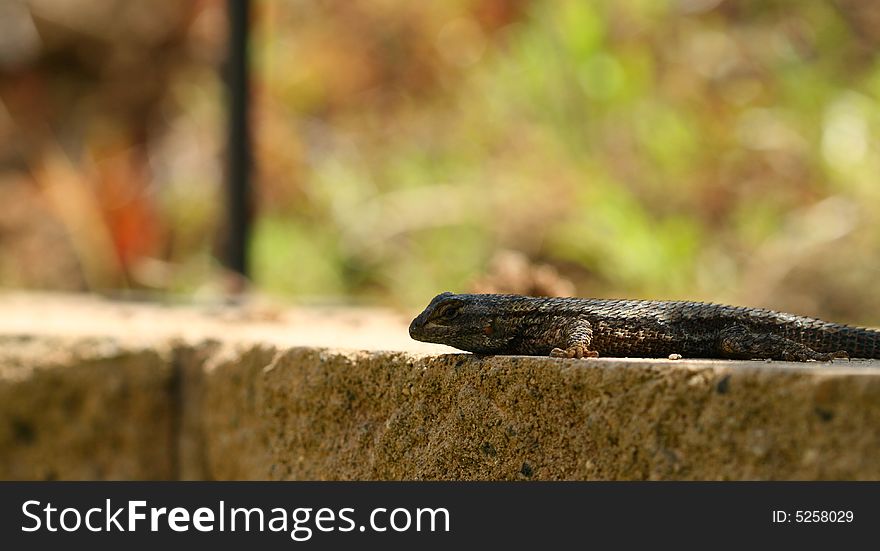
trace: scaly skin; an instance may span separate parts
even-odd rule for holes
[[[438,343],[480,354],[548,355],[556,357],[667,357],[674,355],[695,358],[760,359],[799,361],[815,360],[828,361],[834,358],[880,358],[880,331],[854,327],[763,309],[681,301],[657,301],[527,297],[518,295],[466,294],[442,293],[433,299],[424,311],[414,319],[409,328],[411,337],[420,341]]]

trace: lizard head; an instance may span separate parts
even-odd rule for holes
[[[419,341],[443,344],[475,353],[491,354],[500,351],[509,339],[496,330],[496,314],[485,295],[457,295],[446,291],[436,296],[422,312],[410,324],[409,333],[412,338]]]

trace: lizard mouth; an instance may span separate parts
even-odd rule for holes
[[[439,327],[437,324],[430,322],[425,322],[416,317],[409,326],[409,334],[411,338],[424,342],[432,342],[431,338],[435,336]]]

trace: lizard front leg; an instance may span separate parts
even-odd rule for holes
[[[560,337],[565,348],[555,347],[550,351],[550,357],[567,358],[595,358],[599,356],[598,351],[592,350],[590,348],[593,336],[592,326],[588,320],[582,318],[568,321],[569,322],[560,329]]]

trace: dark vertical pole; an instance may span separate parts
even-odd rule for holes
[[[250,0],[228,0],[229,42],[226,77],[228,93],[229,109],[227,155],[227,237],[226,264],[229,269],[244,276],[248,276],[248,262],[247,247],[250,230],[251,212],[250,172],[251,166],[251,146],[249,120],[248,36],[249,32]]]

